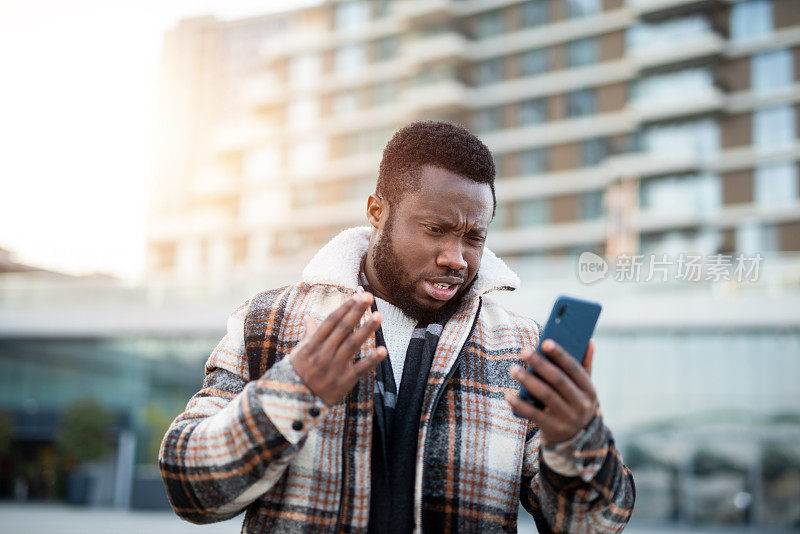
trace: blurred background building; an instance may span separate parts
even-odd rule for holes
[[[415,119],[444,119],[464,124],[483,139],[496,157],[498,207],[487,244],[521,274],[523,288],[498,299],[543,321],[556,294],[574,294],[603,301],[594,376],[605,417],[638,481],[634,523],[684,531],[697,526],[800,530],[800,142],[800,6],[796,0],[426,0],[327,1],[308,7],[245,19],[194,18],[183,21],[164,38],[157,172],[150,210],[146,285],[131,289],[112,280],[43,273],[0,257],[9,272],[0,274],[0,408],[11,414],[14,454],[42,466],[52,459],[65,406],[88,396],[103,402],[113,415],[114,456],[86,476],[117,490],[93,501],[145,507],[158,505],[153,452],[164,428],[202,381],[202,363],[224,332],[226,314],[253,292],[297,280],[304,264],[322,244],[344,228],[365,223],[366,196],[373,191],[382,148],[396,129]],[[586,250],[612,260],[621,254],[668,255],[762,254],[761,271],[752,280],[604,280],[590,286],[578,282],[577,259]],[[16,473],[9,462],[0,472],[0,493],[11,496]]]

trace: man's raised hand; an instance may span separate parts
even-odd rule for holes
[[[356,329],[361,318],[372,303],[374,297],[368,293],[360,293],[349,298],[319,324],[309,316],[305,318],[305,334],[290,356],[293,367],[308,388],[329,406],[339,403],[355,385],[359,378],[376,367],[388,354],[385,347],[372,348],[360,361],[353,361],[364,342],[379,328],[381,321],[380,313],[376,312],[360,326]]]

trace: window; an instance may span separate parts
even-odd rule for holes
[[[491,222],[490,231],[495,230],[503,230],[508,226],[509,222],[509,209],[508,205],[499,203],[496,207],[495,215]]]
[[[778,250],[778,234],[776,226],[758,224],[752,221],[746,221],[739,225],[736,232],[736,246],[737,252],[746,254],[767,253]]]
[[[774,206],[796,203],[798,198],[798,170],[796,162],[779,162],[757,166],[754,173],[754,203],[759,206]]]
[[[477,85],[484,85],[498,82],[503,79],[503,62],[501,58],[494,58],[481,62],[478,67],[477,78]]]
[[[522,21],[523,27],[531,27],[543,25],[548,22],[548,4],[543,0],[536,0],[532,1],[529,1],[522,4]]]
[[[505,30],[504,19],[504,14],[502,10],[495,10],[479,15],[477,19],[477,38],[486,38],[502,34]]]
[[[634,84],[632,92],[632,99],[635,105],[649,105],[679,101],[691,96],[697,96],[714,91],[714,82],[712,72],[707,68],[692,68],[677,71],[650,75],[640,79]]]
[[[595,38],[587,38],[567,43],[567,63],[569,67],[577,67],[591,64],[597,62],[597,44]]]
[[[604,213],[604,191],[600,190],[598,191],[592,191],[585,193],[580,197],[579,214],[579,218],[583,220],[591,220],[603,217]]]
[[[749,40],[767,35],[772,32],[773,24],[772,2],[768,0],[748,0],[733,5],[730,18],[731,36],[731,40],[740,42]]]
[[[302,54],[291,58],[289,65],[289,83],[299,85],[309,85],[314,83],[319,79],[321,72],[321,59],[319,55],[315,54]]]
[[[327,143],[325,139],[320,137],[313,137],[296,144],[289,149],[288,158],[289,168],[296,173],[310,173],[320,170],[325,162],[327,157]]]
[[[650,212],[668,214],[688,214],[699,215],[716,212],[721,203],[721,189],[719,181],[716,175],[708,174],[699,174],[695,175],[682,175],[651,179],[642,182],[640,201],[643,208]]]
[[[674,43],[693,39],[706,33],[712,28],[708,18],[702,15],[693,15],[664,21],[656,23],[636,24],[629,29],[626,34],[626,50],[634,55],[642,53],[648,53],[652,51],[658,51]]]
[[[396,35],[388,36],[380,39],[375,42],[375,61],[383,61],[391,59],[397,56],[400,46],[400,38]]]
[[[333,95],[332,106],[332,111],[334,115],[342,115],[356,111],[359,107],[357,94],[353,91],[348,91]]]
[[[393,103],[397,99],[399,91],[397,83],[392,81],[387,81],[374,86],[373,91],[373,105],[380,106]]]
[[[771,150],[784,148],[794,143],[796,137],[795,126],[795,108],[790,105],[783,105],[755,110],[753,116],[753,145],[760,150]]]
[[[537,198],[524,201],[517,203],[515,211],[517,226],[523,227],[538,226],[550,223],[550,206],[546,199]]]
[[[334,60],[334,69],[337,74],[352,74],[365,64],[366,60],[363,46],[359,44],[350,44],[342,47],[336,50]]]
[[[334,26],[337,31],[350,31],[357,30],[365,26],[369,20],[369,3],[365,1],[347,1],[339,4],[335,6],[334,19]]]
[[[600,12],[602,8],[600,0],[567,0],[566,4],[567,8],[567,18],[576,18],[591,15]]]
[[[594,139],[587,139],[581,143],[581,153],[583,166],[592,166],[600,163],[608,156],[608,143],[606,139],[602,138],[596,138]]]
[[[523,175],[530,175],[544,173],[547,167],[546,152],[545,148],[533,148],[521,152],[519,161],[520,167],[520,173]]]
[[[291,129],[303,129],[315,124],[319,115],[319,100],[315,98],[301,98],[290,102],[287,109],[287,126]]]
[[[711,118],[692,121],[652,126],[645,129],[641,135],[641,146],[646,152],[654,153],[666,158],[670,157],[693,156],[704,158],[717,155],[719,148],[719,131],[718,124]]]
[[[476,118],[476,130],[479,132],[487,132],[497,130],[503,127],[503,109],[500,105],[496,107],[488,108],[478,111]]]
[[[794,78],[792,53],[786,49],[780,49],[753,55],[751,59],[751,88],[755,91],[759,92],[766,91],[777,88],[785,87],[793,83]]]
[[[519,123],[522,126],[537,124],[543,122],[547,119],[547,113],[545,100],[544,97],[525,101],[520,104]]]
[[[549,69],[548,58],[548,49],[536,49],[527,51],[521,54],[520,59],[520,63],[521,75],[524,77],[537,75],[545,72]]]
[[[578,117],[593,114],[596,110],[596,101],[594,89],[583,89],[581,90],[573,91],[567,94],[567,117]]]

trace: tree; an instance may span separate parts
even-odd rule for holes
[[[71,464],[78,465],[100,459],[108,455],[112,450],[109,433],[113,424],[113,415],[104,405],[94,400],[81,400],[73,403],[66,408],[56,439],[56,445],[66,461]]]

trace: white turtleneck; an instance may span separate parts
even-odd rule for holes
[[[417,324],[417,320],[405,315],[401,309],[386,301],[376,297],[376,305],[383,318],[381,328],[388,352],[398,393],[399,393],[406,354],[414,328]]]

